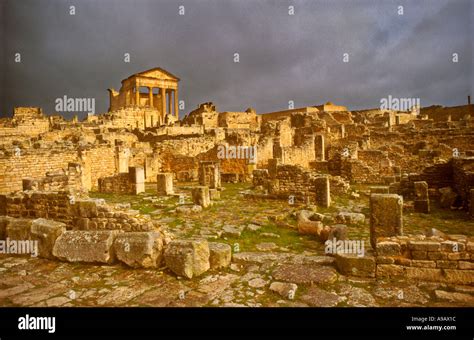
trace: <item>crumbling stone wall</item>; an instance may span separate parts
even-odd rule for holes
[[[474,284],[474,243],[464,236],[460,235],[454,239],[435,237],[426,238],[421,235],[417,236],[401,236],[378,239],[376,248],[377,278],[392,278],[401,277],[418,280],[442,282],[460,284]]]
[[[126,194],[130,194],[135,195],[145,191],[145,183],[144,172],[143,168],[135,167],[130,167],[128,173],[120,173],[116,175],[108,177],[99,178],[99,191],[105,193]]]
[[[68,168],[68,164],[78,162],[77,152],[72,149],[56,148],[54,149],[32,149],[22,150],[20,156],[14,155],[16,154],[0,156],[0,193],[7,193],[15,191],[22,190],[22,180],[29,177],[36,178],[41,178],[48,172],[52,172],[61,171]]]
[[[99,200],[77,198],[73,196],[68,192],[19,192],[19,193],[7,195],[0,195],[0,215],[4,215],[17,218],[45,218],[65,223],[67,229],[90,230],[110,230],[143,231],[152,230],[154,227],[152,220],[148,217],[140,215],[137,211],[130,211],[112,207]]]
[[[24,178],[22,191],[36,191],[51,192],[66,191],[75,194],[81,194],[86,192],[86,191],[82,182],[82,169],[80,165],[76,163],[69,163],[67,171],[62,171],[50,173],[47,173],[46,176],[38,179],[30,178]]]

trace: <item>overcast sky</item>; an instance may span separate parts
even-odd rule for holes
[[[258,113],[287,109],[289,101],[294,101],[296,107],[316,105],[329,101],[356,109],[378,107],[382,97],[420,98],[422,107],[437,104],[450,106],[467,104],[467,94],[474,96],[473,83],[474,0],[419,0],[415,1],[359,0],[266,1],[236,0],[151,1],[145,0],[0,0],[0,108],[0,115],[11,115],[14,106],[41,106],[48,115],[54,112],[55,99],[65,95],[75,98],[95,98],[97,114],[108,109],[108,88],[119,89],[121,80],[134,73],[154,67],[161,67],[180,77],[180,99],[185,101],[185,109],[180,112],[181,117],[192,110],[201,102],[214,101],[219,111],[242,111],[249,107],[255,108]],[[130,63],[124,63],[124,53],[131,53]],[[15,53],[21,53],[21,63],[15,63]],[[234,53],[239,53],[240,63],[234,63]],[[453,53],[458,53],[458,63],[452,63]],[[75,16],[70,15],[70,5],[75,5]],[[343,63],[344,52],[349,54],[349,62]],[[185,14],[179,15],[179,4],[184,6]],[[290,5],[294,6],[294,15],[288,15]],[[397,15],[401,4],[405,14]]]

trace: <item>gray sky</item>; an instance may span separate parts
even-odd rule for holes
[[[251,106],[259,113],[287,109],[291,99],[297,107],[315,105],[329,101],[356,109],[376,107],[384,97],[420,97],[422,106],[437,104],[449,106],[467,104],[467,94],[473,95],[473,37],[474,5],[472,0],[419,0],[415,1],[369,0],[256,1],[246,0],[183,0],[179,1],[143,0],[0,0],[0,116],[11,115],[13,106],[41,106],[47,114],[54,113],[55,99],[59,97],[96,98],[96,114],[108,109],[108,87],[119,89],[121,80],[134,73],[158,66],[180,77],[180,99],[185,101],[186,107],[180,114],[188,113],[201,102],[214,101],[219,111],[242,111]],[[76,5],[76,15],[69,15],[69,5]],[[124,63],[124,53],[131,53],[131,63]],[[178,15],[178,5],[184,5],[185,15]],[[14,63],[15,53],[21,53],[21,63]],[[453,53],[459,53],[459,63],[452,63]],[[234,63],[234,53],[240,53],[240,63]],[[343,53],[349,53],[349,63],[343,63]],[[404,15],[398,15],[398,5],[403,5]],[[288,14],[290,4],[294,6],[295,15]]]

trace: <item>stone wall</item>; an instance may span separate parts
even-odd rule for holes
[[[22,178],[42,178],[48,172],[54,172],[63,170],[68,168],[68,164],[78,162],[78,156],[76,151],[72,149],[62,148],[54,149],[32,149],[22,150],[20,156],[10,155],[0,156],[0,193],[7,193],[15,191],[22,190]]]
[[[31,178],[26,178],[22,179],[23,185],[22,191],[36,191],[51,192],[66,191],[75,194],[81,194],[86,192],[82,182],[82,169],[80,165],[76,163],[69,163],[67,171],[62,171],[50,173],[47,173],[45,177],[37,179]]]
[[[465,236],[459,235],[451,239],[446,239],[438,237],[425,238],[424,236],[419,235],[417,236],[402,236],[378,239],[376,248],[377,278],[391,278],[400,277],[417,280],[442,282],[460,284],[474,284],[474,240]]]
[[[128,194],[136,195],[145,191],[145,186],[144,169],[139,167],[130,167],[128,173],[120,173],[116,175],[108,177],[99,178],[98,182],[99,184],[99,191],[103,193]]]
[[[120,209],[106,204],[102,200],[84,199],[77,199],[68,192],[19,192],[19,193],[8,195],[0,195],[0,215],[4,215],[17,218],[43,218],[50,219],[64,223],[68,229],[89,230],[110,230],[114,229],[130,231],[145,231],[153,229],[153,223],[149,217],[140,215],[137,211]]]

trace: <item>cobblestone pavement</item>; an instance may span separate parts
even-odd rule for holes
[[[319,307],[344,306],[474,306],[474,287],[437,283],[401,281],[385,281],[342,276],[334,267],[334,258],[324,255],[324,246],[309,236],[298,235],[291,217],[298,208],[272,201],[248,201],[239,192],[243,189],[238,186],[226,186],[220,202],[202,212],[183,216],[176,213],[177,197],[171,199],[157,198],[149,193],[140,197],[113,197],[115,203],[130,203],[133,208],[149,213],[179,237],[197,236],[230,244],[233,249],[233,259],[229,268],[207,272],[199,277],[188,280],[181,278],[166,270],[131,269],[123,265],[97,265],[68,263],[25,256],[0,255],[0,306],[171,306],[175,307],[196,306],[232,306],[264,307],[290,306],[297,307],[312,306]],[[342,208],[348,211],[365,212],[367,201],[335,201],[331,210],[321,212],[326,214],[335,213]],[[368,240],[368,224],[349,226],[349,236]],[[416,216],[407,214],[409,222],[416,222]],[[182,188],[183,196],[188,191]]]

